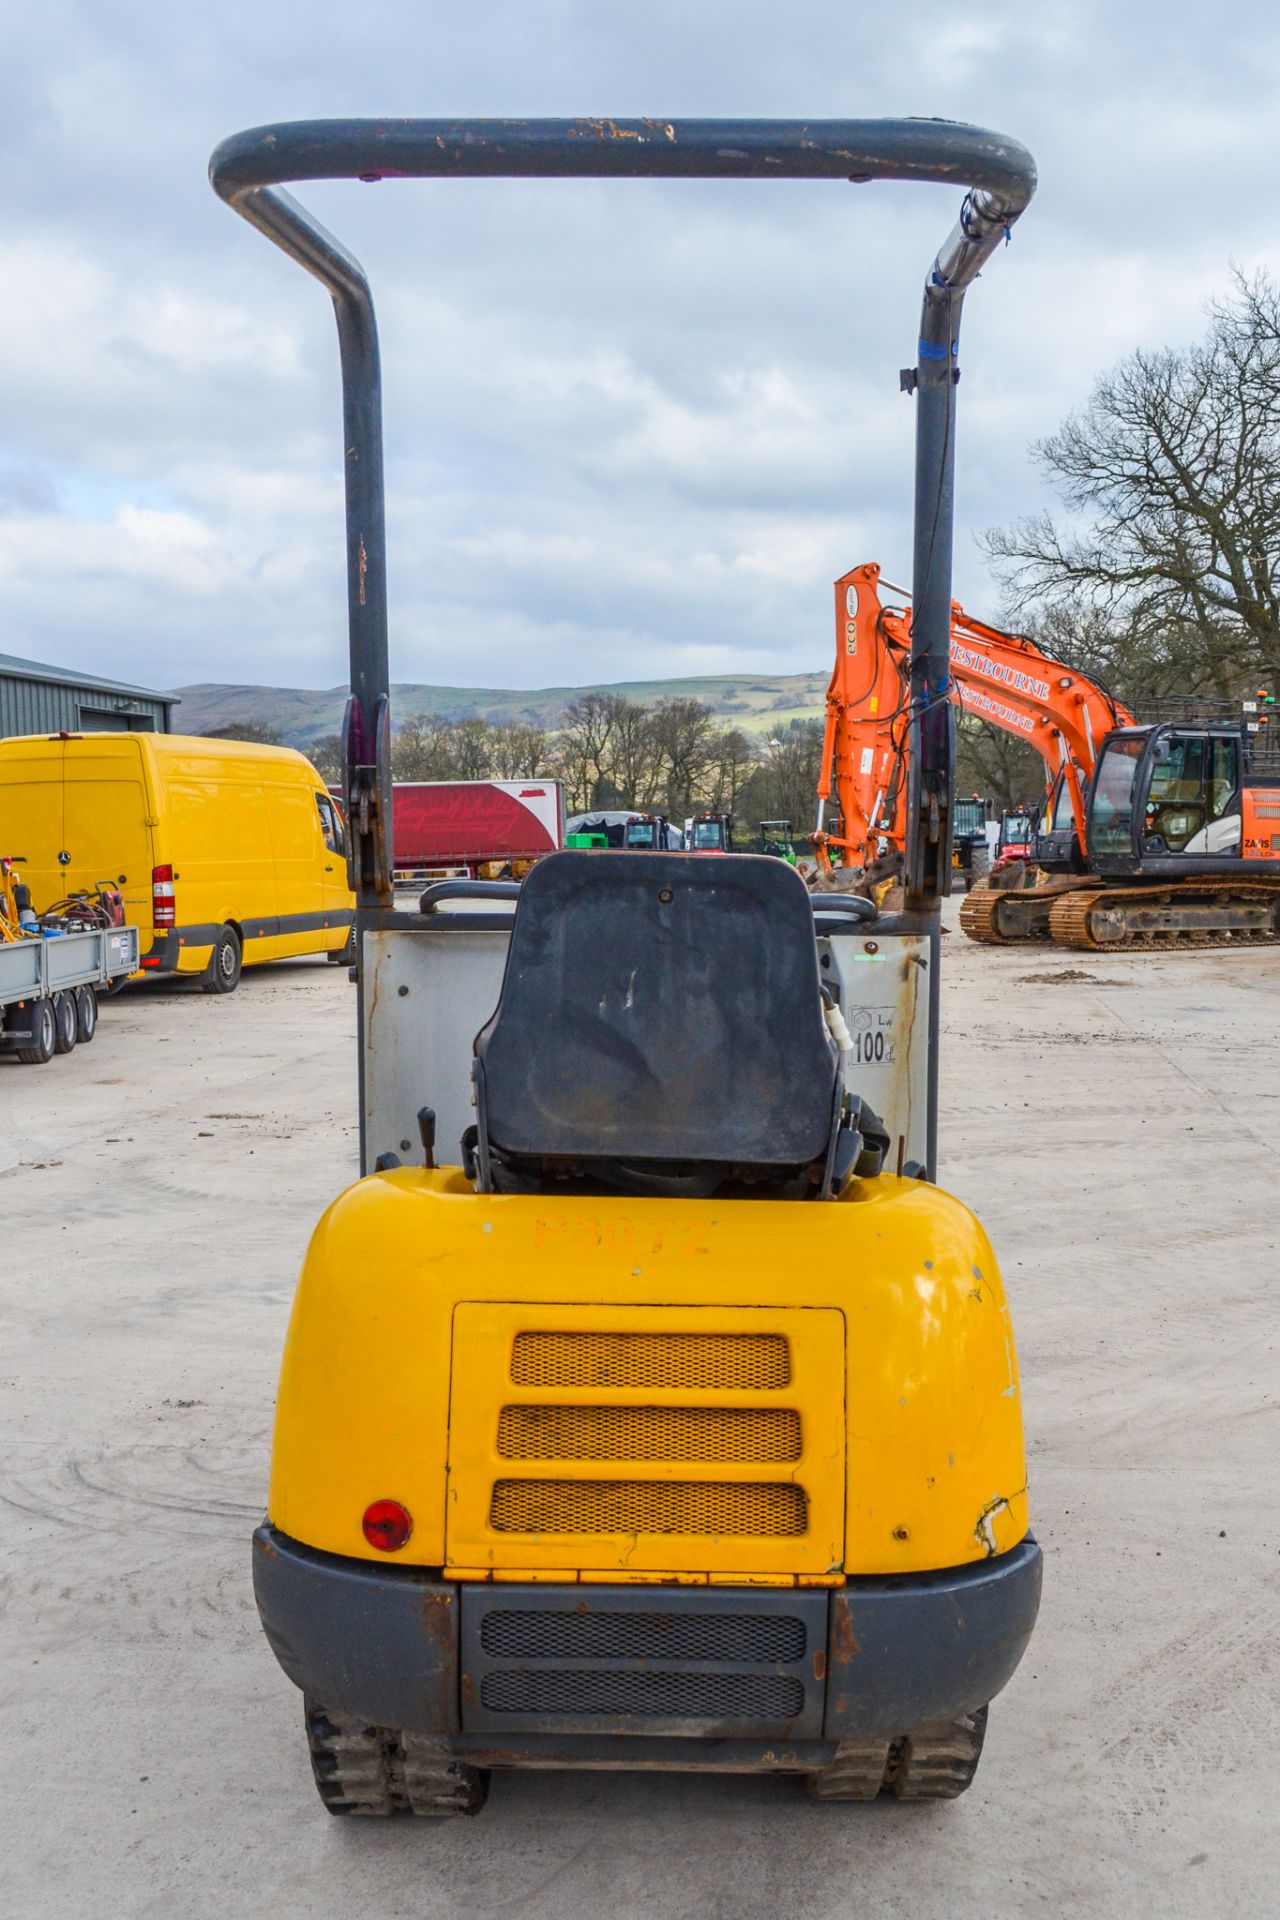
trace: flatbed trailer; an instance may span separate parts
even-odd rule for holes
[[[139,937],[137,927],[123,926],[0,942],[0,1054],[13,1053],[23,1064],[43,1064],[57,1052],[69,1052],[79,1041],[90,1042],[97,1028],[97,992],[139,970]]]

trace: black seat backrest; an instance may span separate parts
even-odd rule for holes
[[[481,1118],[492,1149],[503,1157],[800,1168],[824,1153],[830,1134],[839,1060],[823,1018],[812,911],[805,885],[788,865],[759,855],[699,858],[647,853],[568,852],[548,857],[532,868],[520,891],[499,1007],[474,1044],[482,1082]]]

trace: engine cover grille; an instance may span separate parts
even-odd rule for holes
[[[800,1416],[793,1410],[781,1408],[637,1405],[531,1405],[504,1406],[499,1421],[498,1450],[506,1459],[603,1459],[685,1461],[793,1461],[801,1456]]]
[[[839,1581],[843,1566],[845,1365],[843,1316],[835,1309],[538,1304],[461,1302],[454,1309],[445,1567],[457,1579],[561,1572],[637,1582],[652,1576],[793,1583]]]
[[[792,1482],[765,1482],[501,1479],[494,1484],[489,1523],[494,1532],[529,1534],[636,1534],[783,1537],[803,1535],[806,1529],[806,1502],[803,1490]]]
[[[514,1384],[535,1386],[658,1387],[686,1390],[779,1390],[789,1385],[791,1376],[787,1339],[772,1334],[731,1334],[614,1332],[522,1332],[515,1338],[510,1375]]]
[[[820,1735],[824,1702],[828,1596],[817,1590],[690,1589],[598,1584],[565,1588],[515,1584],[462,1586],[460,1593],[462,1727],[468,1731],[637,1733],[802,1738]]]

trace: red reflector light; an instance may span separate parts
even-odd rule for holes
[[[170,928],[176,925],[174,882],[173,870],[169,864],[152,867],[153,914],[153,926],[161,928]]]
[[[368,1543],[383,1552],[394,1552],[404,1547],[412,1534],[412,1520],[408,1511],[397,1500],[381,1499],[370,1504],[362,1518],[362,1528]]]
[[[142,969],[152,969],[160,967],[161,963],[160,956],[149,957],[141,958],[140,965]]]

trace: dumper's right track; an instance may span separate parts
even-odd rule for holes
[[[891,1741],[842,1741],[834,1759],[823,1769],[806,1777],[809,1796],[823,1802],[867,1801],[884,1794],[902,1800],[935,1800],[955,1798],[971,1784],[980,1760],[989,1710],[986,1705],[948,1721],[936,1723]]]

